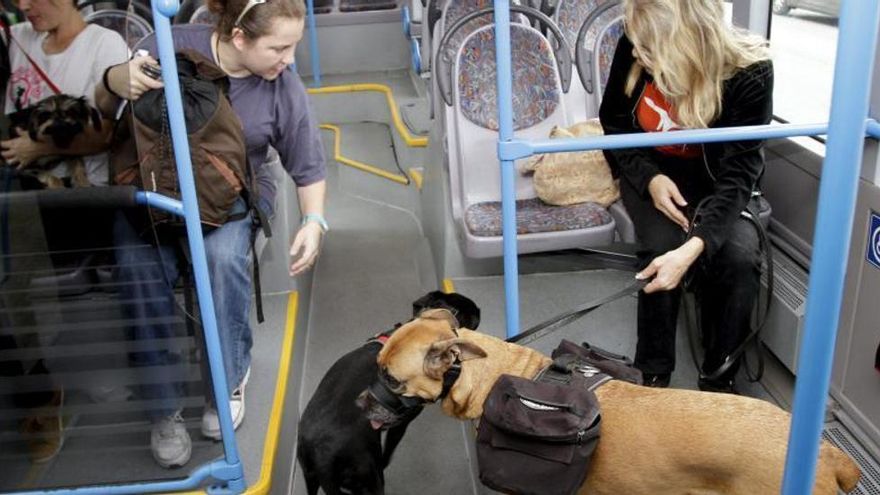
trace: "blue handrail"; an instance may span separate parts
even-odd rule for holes
[[[802,495],[812,492],[825,403],[830,379],[832,358],[842,299],[845,272],[855,206],[857,184],[866,131],[880,137],[880,125],[867,119],[868,99],[874,54],[877,39],[878,1],[844,1],[842,10],[830,124],[774,126],[599,137],[584,139],[523,141],[512,138],[511,50],[508,0],[494,0],[499,136],[498,148],[502,178],[502,220],[507,336],[511,337],[519,333],[519,312],[515,212],[515,194],[512,177],[512,161],[539,152],[575,151],[605,147],[618,148],[820,134],[828,130],[829,138],[820,189],[805,329],[800,356],[791,431],[783,487],[783,495]]]
[[[318,47],[317,31],[314,10],[314,0],[307,0],[307,17],[309,36],[309,45],[314,84],[317,88],[322,85],[321,77],[320,58]]]
[[[519,328],[519,302],[517,245],[515,191],[515,176],[514,161],[510,159],[501,159],[501,166],[503,258],[505,274],[504,278],[506,306],[505,311],[508,338],[515,335]],[[495,15],[496,66],[499,133],[499,152],[502,144],[510,142],[513,138],[512,85],[509,15],[509,0],[494,0]]]
[[[244,471],[239,458],[231,415],[225,370],[218,331],[198,206],[184,116],[170,21],[179,8],[179,0],[152,0],[152,8],[165,96],[168,108],[169,125],[180,184],[184,216],[194,272],[195,283],[201,313],[208,359],[221,431],[226,463],[231,468],[221,471],[230,491],[238,494],[245,489]]]
[[[528,157],[535,153],[548,153],[608,149],[663,146],[673,144],[684,144],[773,139],[798,136],[827,135],[828,124],[771,124],[765,125],[689,130],[669,132],[638,133],[587,137],[583,138],[545,139],[527,141],[516,139],[499,145],[499,158],[504,159],[515,160]]]

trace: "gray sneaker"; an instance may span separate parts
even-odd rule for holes
[[[245,402],[244,398],[245,388],[249,379],[250,372],[250,368],[248,368],[239,386],[234,390],[230,396],[230,407],[234,430],[237,430],[243,421],[245,413]],[[207,405],[204,410],[201,425],[201,433],[206,437],[215,440],[220,440],[222,436],[220,428],[218,412],[215,406],[211,405]]]
[[[153,457],[160,466],[164,468],[180,467],[186,464],[191,457],[192,445],[191,439],[184,425],[180,409],[173,414],[162,419],[153,425],[151,433],[151,449]]]

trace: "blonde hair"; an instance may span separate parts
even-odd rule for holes
[[[633,43],[635,62],[630,70],[624,91],[630,97],[644,69],[652,76],[657,87],[676,111],[676,120],[686,128],[706,128],[721,114],[723,84],[739,70],[770,57],[765,40],[748,32],[726,26],[723,17],[722,0],[624,0],[626,36]]]

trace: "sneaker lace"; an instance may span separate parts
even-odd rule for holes
[[[159,426],[159,430],[158,431],[161,438],[170,438],[177,435],[177,425],[181,425],[185,422],[179,410],[178,411],[162,420]]]

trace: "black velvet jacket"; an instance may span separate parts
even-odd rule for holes
[[[762,147],[764,141],[750,140],[721,143],[709,143],[702,146],[703,168],[707,173],[711,198],[707,200],[694,227],[694,234],[705,241],[705,255],[711,258],[726,241],[729,228],[747,205],[763,171],[764,163]],[[772,116],[773,64],[768,60],[756,63],[740,71],[724,83],[721,114],[709,127],[714,128],[767,124]],[[606,135],[643,132],[636,119],[635,110],[648,77],[644,72],[631,97],[626,96],[624,89],[631,66],[634,61],[632,43],[623,35],[617,47],[600,109],[600,119]],[[603,151],[614,175],[626,180],[643,196],[648,197],[647,185],[652,178],[673,166],[675,161],[683,159],[663,155],[651,147]]]

